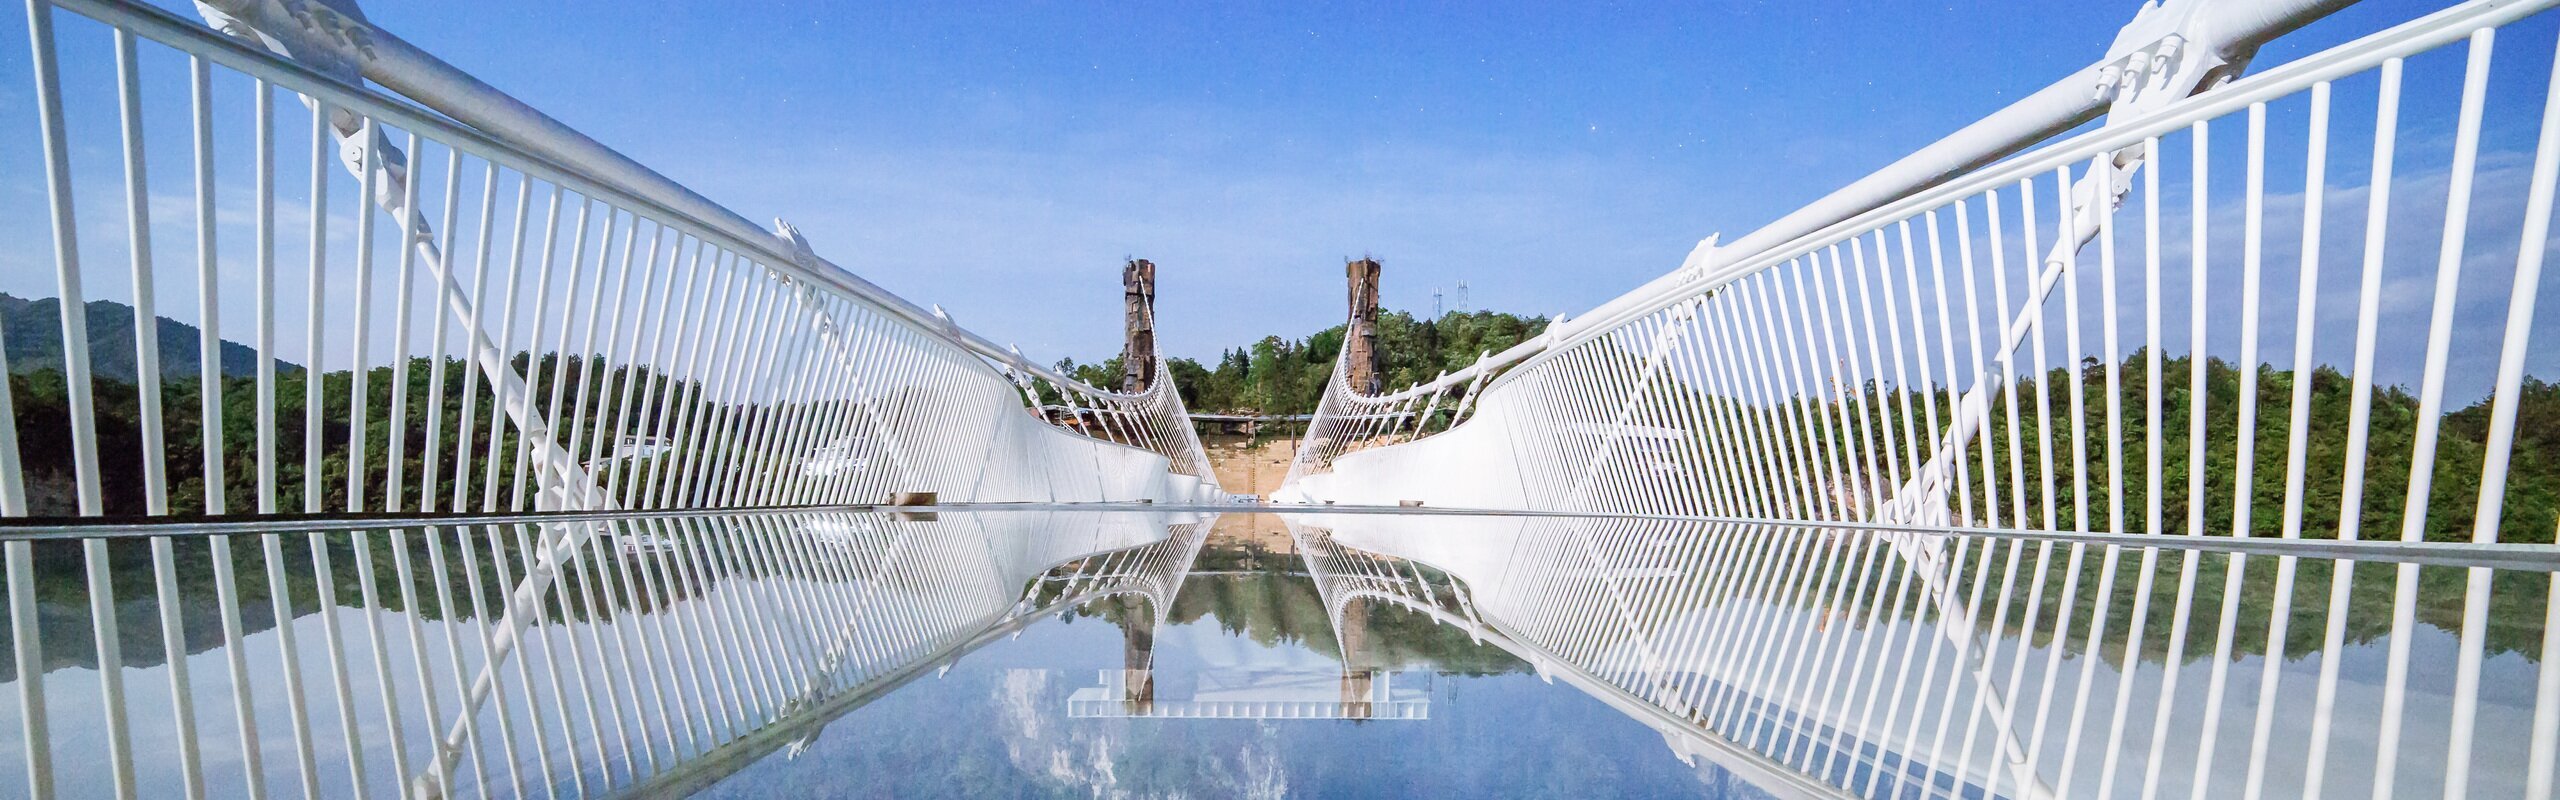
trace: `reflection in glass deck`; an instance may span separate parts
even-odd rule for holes
[[[2460,587],[2474,569],[2496,581],[2471,775],[2476,796],[2522,796],[2546,646],[2551,574],[2560,554],[2547,547],[2010,534],[1959,536],[1860,528],[1623,517],[1324,515],[1291,518],[1331,603],[1393,602],[1463,627],[1660,729],[1675,750],[1705,757],[1783,795],[1882,797],[2198,797],[2374,794],[2375,732],[2407,730],[2392,787],[2422,794],[2444,782],[2442,731],[2452,724],[2451,684],[2462,612]],[[2394,580],[2404,570],[2441,599],[2418,604],[2412,636],[2393,640]],[[2394,652],[2414,665],[2405,688],[2384,680]]]
[[[136,763],[135,785],[147,796],[175,796],[196,781],[214,795],[589,795],[668,790],[789,743],[797,732],[1011,628],[1094,597],[1162,591],[1179,580],[1210,519],[1180,514],[894,514],[814,512],[170,537],[168,559],[152,559],[146,538],[36,541],[32,581],[10,581],[11,660],[0,702],[0,748],[0,785],[23,785],[30,757],[73,765],[109,737],[128,737],[144,751],[174,755]],[[164,616],[153,585],[207,602]],[[112,571],[84,572],[82,547],[108,547]],[[106,782],[58,783],[67,797],[110,792]],[[81,597],[124,597],[99,617]]]
[[[1334,672],[1283,670],[1239,670],[1205,673],[1197,677],[1200,690],[1185,699],[1160,699],[1151,670],[1102,670],[1099,686],[1078,689],[1067,699],[1070,717],[1141,717],[1272,720],[1319,719],[1406,721],[1429,719],[1430,684],[1399,683],[1394,671],[1345,669]]]
[[[1539,681],[1528,664],[1437,619],[1388,603],[1355,604],[1355,614],[1335,614],[1295,549],[1268,550],[1214,533],[1167,610],[1124,599],[1099,599],[1028,626],[953,661],[948,669],[879,697],[806,737],[804,746],[745,765],[703,790],[706,797],[840,796],[1101,797],[1508,797],[1517,796],[1761,798],[1770,795],[1709,764],[1685,765],[1652,730],[1588,695]],[[1277,520],[1262,516],[1260,526],[1285,531]]]
[[[1884,530],[1654,518],[1448,514],[1288,514],[1288,553],[1210,539],[1214,514],[943,509],[929,512],[820,511],[343,530],[202,529],[186,536],[31,540],[32,579],[9,583],[9,653],[0,672],[0,785],[23,781],[32,757],[68,767],[119,736],[143,753],[133,783],[145,796],[179,795],[193,779],[213,796],[861,795],[1542,794],[1569,778],[1573,794],[1829,797],[2217,797],[2254,785],[2269,796],[2369,792],[2375,729],[2440,730],[2460,606],[2421,602],[2411,637],[2390,636],[2396,572],[2413,569],[2424,587],[2488,569],[2496,580],[2472,787],[2488,795],[2520,795],[2549,615],[2550,549],[2019,534],[1937,537]],[[2439,782],[2442,764],[2404,759],[2393,780],[2403,792]],[[2384,666],[2398,649],[2416,665],[2395,709]],[[105,796],[108,782],[65,782],[63,796]],[[2159,609],[2199,608],[2190,622]]]

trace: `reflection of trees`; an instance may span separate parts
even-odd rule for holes
[[[1313,580],[1305,575],[1269,574],[1195,576],[1187,581],[1171,609],[1170,622],[1189,625],[1211,619],[1227,635],[1248,639],[1266,647],[1290,645],[1338,659],[1341,653],[1335,632]],[[1422,669],[1471,675],[1488,675],[1526,671],[1527,665],[1499,648],[1477,643],[1463,630],[1440,624],[1423,614],[1384,603],[1370,603],[1367,619],[1370,633],[1360,666],[1393,670]],[[1120,626],[1130,612],[1113,603],[1093,603],[1069,613],[1071,617],[1097,618]]]
[[[2539,661],[2549,574],[2501,571],[2494,575],[2485,644],[2486,654],[2516,653],[2531,661]],[[2297,558],[2284,653],[2297,658],[2322,651],[2336,561]],[[2390,632],[2397,569],[2390,563],[2361,563],[2355,568],[2348,602],[2344,643],[2357,646],[2382,641]],[[2232,647],[2234,655],[2263,655],[2267,650],[2267,623],[2277,603],[2276,582],[2280,558],[2258,556],[2246,558]],[[2222,554],[2199,554],[2183,654],[2188,663],[2211,658],[2232,558]],[[2165,549],[2152,570],[2151,609],[2140,638],[2144,660],[2156,662],[2166,657],[2184,553]],[[2414,618],[2421,624],[2452,633],[2460,631],[2467,577],[2464,570],[2447,567],[2422,567]],[[2128,550],[2120,554],[2111,609],[2111,632],[2101,644],[2111,659],[2120,655],[2141,568],[2141,552]],[[2081,562],[2080,591],[2074,598],[2076,621],[2092,618],[2104,552],[2092,547]],[[2047,591],[2037,618],[2051,621],[2060,607],[2059,588],[2068,571],[2067,547],[2057,546],[2046,569]],[[2011,636],[2024,611],[2027,590],[2019,588],[2012,595]],[[2085,649],[2085,623],[2078,623],[2066,650],[2076,653]],[[2031,547],[2018,573],[2021,587],[2033,578]],[[1986,601],[1980,627],[1988,630],[1993,596]],[[2050,645],[2050,628],[2035,632],[2036,645]],[[1999,566],[1995,563],[1991,586],[1996,590]],[[2006,559],[2005,546],[1994,558]]]
[[[442,587],[458,620],[501,617],[507,591],[525,576],[527,549],[542,533],[538,526],[506,524],[364,531],[361,556],[357,532],[332,530],[323,537],[334,580],[326,599],[313,578],[311,538],[301,533],[279,534],[288,604],[296,618],[320,612],[324,608],[362,608],[360,558],[371,559],[380,610],[442,621],[434,547],[443,549]],[[752,534],[707,520],[675,519],[571,524],[596,526],[579,559],[564,566],[556,589],[545,594],[542,610],[546,623],[565,624],[584,620],[582,581],[603,615],[651,614],[700,595],[709,582],[785,577],[766,565],[723,559],[708,537]],[[97,666],[85,562],[77,540],[34,543],[34,585],[47,668]],[[107,539],[122,659],[127,667],[156,666],[165,660],[154,565],[147,538]],[[170,536],[187,653],[203,652],[223,645],[221,619],[213,609],[217,583],[210,536]],[[259,534],[232,535],[233,573],[244,635],[275,628],[274,591]],[[405,545],[413,581],[402,585],[394,545]],[[475,608],[466,561],[477,568],[482,604]],[[0,680],[15,679],[15,661],[0,658]],[[0,649],[12,642],[12,632],[0,625]],[[564,603],[581,604],[574,617]],[[626,580],[640,584],[623,592]],[[471,558],[463,557],[467,536]]]
[[[1391,603],[1363,602],[1369,634],[1364,651],[1355,655],[1360,667],[1393,670],[1427,668],[1438,672],[1480,676],[1530,671],[1529,665],[1501,648],[1478,642],[1463,629],[1441,623],[1426,614]]]
[[[2111,658],[2120,657],[2143,569],[2143,550],[2119,550],[2113,586],[2101,587],[2106,548],[2086,545],[2077,563],[2077,583],[2067,597],[2063,590],[2072,575],[2072,545],[2021,540],[1972,540],[1959,552],[1959,538],[1941,544],[1959,600],[1972,600],[1978,630],[1989,632],[2008,583],[2004,636],[2026,635],[2037,646],[2054,645],[2054,626],[2065,601],[2072,604],[2073,627],[2060,646],[2075,655],[2087,649],[2086,631],[2103,597],[2111,622],[2100,647]],[[1816,548],[1801,577],[1812,590],[1798,593],[1792,580],[1776,597],[1837,624],[1865,625],[1869,607],[1890,600],[1908,565],[1870,532],[1754,525],[1732,541],[1751,542],[1760,537],[1782,537],[1772,560],[1800,558],[1804,548]],[[2549,574],[2502,570],[2494,576],[2485,651],[2539,660]],[[2322,651],[2335,561],[2297,557],[2284,652],[2295,659]],[[2191,662],[2212,657],[2233,555],[2196,551],[2183,658]],[[2355,568],[2347,605],[2346,645],[2374,644],[2388,636],[2393,611],[2396,564],[2366,561]],[[2269,556],[2246,557],[2231,652],[2235,655],[2263,655],[2281,558]],[[2149,608],[2139,640],[2145,660],[2156,662],[2166,657],[2187,550],[2162,549],[2150,569]],[[2467,574],[2461,568],[2429,566],[2420,570],[2416,621],[2450,633],[2460,631]],[[1709,608],[1736,600],[1725,586],[1730,564],[1702,551],[1678,567],[1680,585],[1698,593],[1700,607]],[[1905,602],[1885,608],[1885,619],[1906,622],[1918,616],[1935,626],[1938,614],[1915,579]],[[1715,526],[1690,522],[1682,536],[1713,536]],[[1854,559],[1862,557],[1874,564],[1860,587]],[[1832,602],[1850,603],[1863,589],[1865,598],[1853,614]],[[1683,591],[1647,591],[1655,599],[1687,596]],[[2018,629],[2032,612],[2039,626],[2032,632]],[[2042,592],[2035,592],[2039,556],[2043,557]],[[1770,594],[1753,593],[1751,603],[1771,603]],[[1824,558],[1841,566],[1822,577]],[[1590,534],[1596,541],[1612,538],[1606,530]],[[2008,565],[2014,552],[2018,564],[2013,578]],[[1543,536],[1575,535],[1549,529]],[[1976,576],[1985,578],[1976,597]],[[1532,523],[1535,529],[1562,523]]]

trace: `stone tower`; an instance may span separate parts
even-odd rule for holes
[[[1146,259],[1133,259],[1126,262],[1123,272],[1125,335],[1120,392],[1142,393],[1152,385],[1157,356],[1153,310],[1156,295],[1155,284],[1155,266]]]
[[[1349,318],[1344,341],[1347,385],[1359,393],[1373,395],[1383,392],[1380,357],[1376,347],[1379,285],[1382,267],[1375,259],[1363,258],[1346,263],[1348,291]]]

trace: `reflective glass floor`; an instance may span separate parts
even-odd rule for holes
[[[1911,530],[1659,518],[1395,513],[1253,514],[1139,507],[1108,511],[982,507],[891,511],[860,508],[603,519],[571,516],[310,529],[219,523],[178,530],[9,530],[0,655],[0,797],[25,786],[65,797],[768,797],[1810,797],[1845,798],[2208,797],[2425,790],[2447,782],[2447,729],[2473,733],[2468,777],[2480,796],[2525,796],[2537,721],[2555,718],[2554,548]],[[2482,688],[2467,697],[2451,687],[2467,667]]]
[[[1158,629],[1142,605],[1105,601],[1037,623],[956,660],[944,674],[923,676],[704,787],[703,797],[1732,797],[1768,796],[1704,761],[1685,766],[1656,732],[1569,686],[1542,682],[1527,663],[1415,611],[1373,603],[1338,636],[1315,583],[1297,559],[1211,541]],[[1278,519],[1246,516],[1248,524],[1279,530]],[[1133,682],[1132,663],[1150,671]]]

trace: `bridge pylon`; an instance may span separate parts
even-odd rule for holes
[[[1349,311],[1344,346],[1347,351],[1344,357],[1346,386],[1362,394],[1376,395],[1384,389],[1376,343],[1379,303],[1378,296],[1382,267],[1374,258],[1363,257],[1346,263]]]
[[[1125,318],[1124,334],[1125,340],[1120,391],[1131,394],[1144,393],[1155,381],[1154,367],[1156,362],[1154,303],[1156,294],[1155,283],[1155,265],[1147,259],[1128,259],[1122,271]]]

